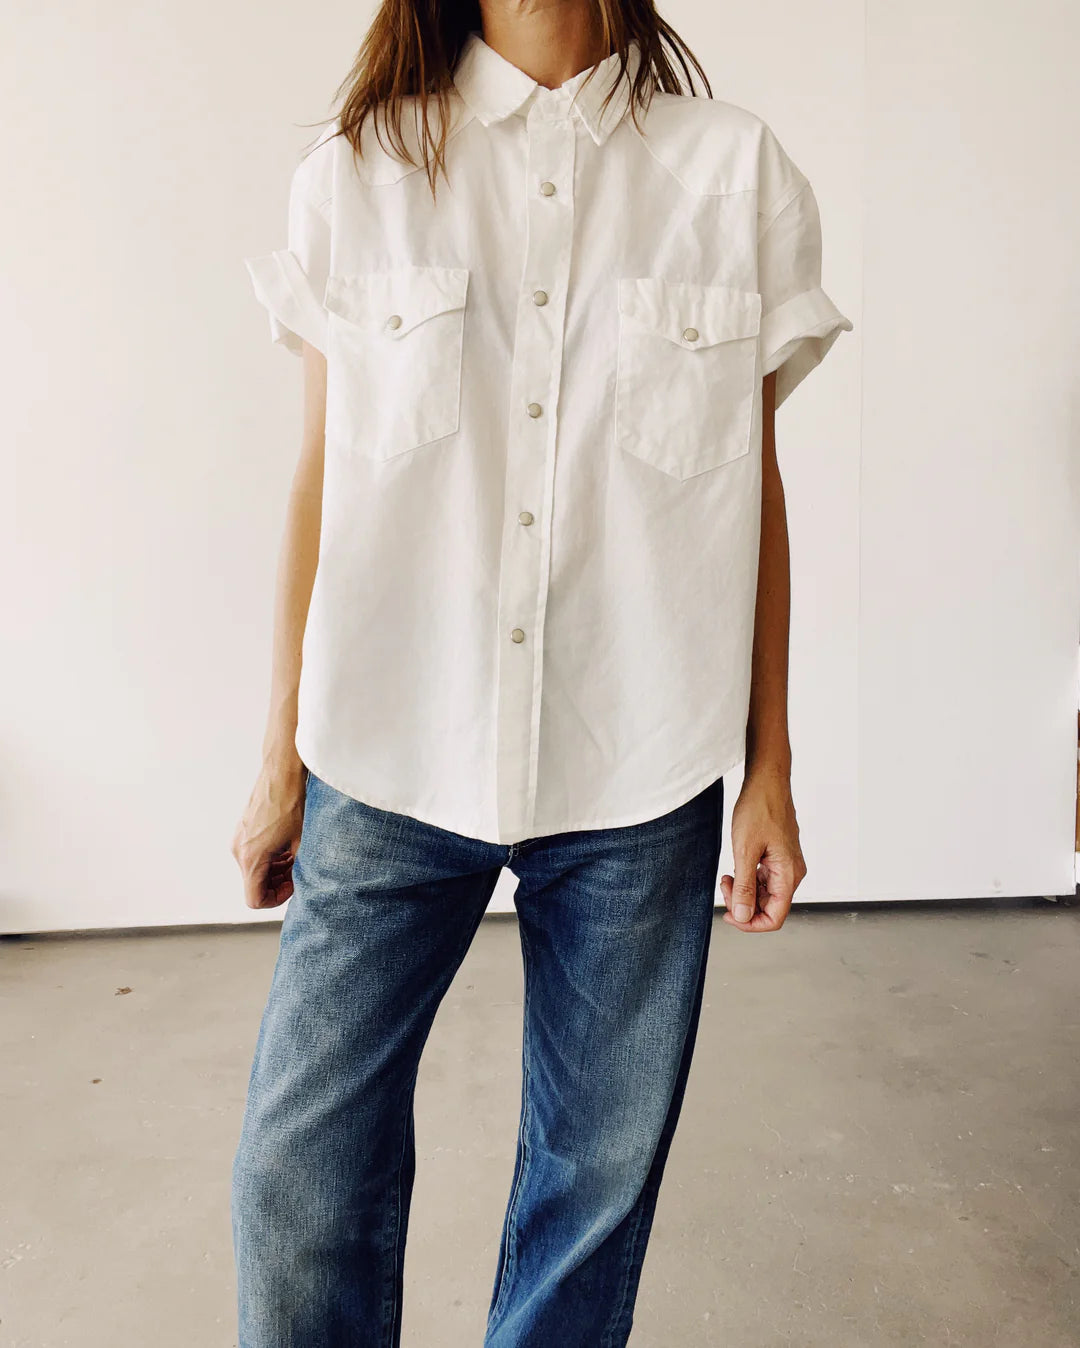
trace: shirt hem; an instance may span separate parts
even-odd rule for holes
[[[550,828],[545,827],[541,833],[533,833],[513,841],[525,841],[531,838],[547,837],[566,832],[628,827],[654,820],[681,807],[714,781],[731,771],[744,760],[745,752],[741,751],[721,768],[711,768],[688,779],[683,779],[682,784],[671,789],[651,805],[643,806],[624,814],[582,824],[568,824],[562,827]]]
[[[718,767],[714,766],[681,781],[650,803],[618,815],[552,826],[543,826],[541,830],[495,838],[468,828],[454,828],[449,824],[439,822],[426,811],[420,812],[363,788],[349,787],[336,773],[328,774],[321,770],[314,756],[298,740],[296,746],[301,760],[312,773],[337,791],[372,807],[403,815],[418,822],[477,841],[497,846],[506,846],[569,832],[588,831],[634,826],[661,817],[685,804],[707,786],[736,767],[745,757],[743,749]]]
[[[299,757],[307,769],[333,789],[355,800],[378,809],[401,815],[471,840],[497,845],[504,840],[491,839],[469,827],[456,828],[445,822],[440,823],[425,811],[419,813],[412,807],[406,807],[374,792],[349,784],[335,772],[327,772],[319,766],[316,755],[312,754],[297,735],[295,743]]]

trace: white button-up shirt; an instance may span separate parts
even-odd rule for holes
[[[743,760],[749,697],[760,523],[761,378],[776,369],[779,406],[851,325],[822,289],[820,217],[812,187],[759,116],[722,100],[657,93],[636,129],[623,83],[605,111],[600,105],[619,68],[614,55],[555,90],[543,87],[472,34],[455,70],[446,169],[433,202],[426,173],[379,146],[369,119],[360,160],[332,122],[293,174],[287,248],[245,260],[276,340],[295,353],[305,339],[327,356],[324,494],[319,561],[303,643],[297,749],[310,770],[353,798],[497,844],[568,830],[635,824],[673,809]]]

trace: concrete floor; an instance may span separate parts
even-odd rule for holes
[[[780,935],[749,938],[717,921],[698,1049],[644,1268],[632,1342],[638,1348],[878,1348],[925,1343],[953,1348],[1075,1348],[1080,1342],[1080,1087],[1078,1064],[1080,911],[1032,900],[975,904],[797,908]],[[235,1342],[227,1183],[255,1034],[277,947],[278,925],[0,941],[0,1141],[0,1343],[5,1348],[227,1348]],[[511,1171],[519,1107],[521,961],[513,915],[486,920],[438,1015],[420,1073],[417,1101],[418,1168],[408,1246],[403,1348],[480,1348]]]

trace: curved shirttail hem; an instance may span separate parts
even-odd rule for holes
[[[334,789],[362,803],[415,819],[419,822],[499,847],[540,837],[550,837],[561,833],[627,827],[652,821],[684,805],[718,778],[724,776],[745,760],[744,746],[721,767],[710,768],[682,781],[654,803],[622,815],[594,821],[545,828],[542,834],[532,833],[510,838],[490,838],[478,832],[453,828],[430,817],[426,811],[420,815],[412,809],[367,791],[348,787],[337,774],[327,775],[319,768],[314,756],[301,743],[297,735],[296,747],[301,760],[310,771]]]
[[[739,753],[721,767],[707,769],[704,773],[689,779],[682,779],[682,784],[673,788],[660,799],[661,803],[642,807],[625,815],[587,823],[546,829],[543,834],[527,835],[531,837],[545,837],[564,832],[628,827],[652,821],[686,804],[715,780],[730,772],[744,760],[744,752],[741,748]]]

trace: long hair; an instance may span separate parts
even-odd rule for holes
[[[446,174],[445,151],[449,122],[452,73],[470,32],[482,30],[479,0],[383,0],[349,71],[333,96],[340,124],[334,134],[345,135],[359,158],[363,123],[371,116],[379,145],[416,167],[424,166],[434,196],[439,170]],[[619,76],[604,99],[605,107],[626,75],[630,42],[639,42],[641,59],[630,93],[630,114],[639,129],[638,110],[646,108],[654,91],[697,94],[690,65],[700,77],[707,97],[713,93],[701,64],[678,34],[658,15],[652,0],[595,0],[598,33],[610,54],[620,54]],[[406,100],[414,97],[419,161],[402,133],[401,122]],[[437,126],[430,115],[433,103],[438,111]]]

